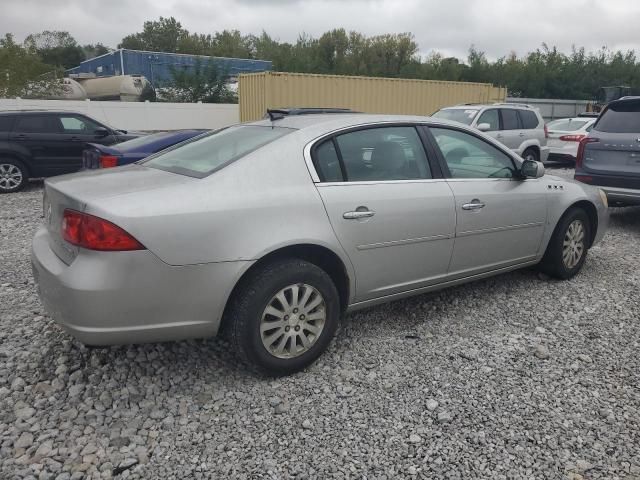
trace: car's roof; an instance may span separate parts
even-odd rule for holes
[[[85,115],[79,112],[60,110],[35,109],[21,109],[19,110],[6,110],[0,111],[0,115],[6,115],[27,114],[78,114]]]
[[[341,113],[339,114],[323,114],[303,115],[287,116],[283,118],[272,121],[265,119],[248,123],[245,125],[268,126],[275,126],[296,129],[305,129],[311,127],[324,127],[328,130],[379,122],[395,122],[400,123],[404,122],[413,123],[429,122],[444,123],[452,125],[460,125],[455,122],[446,121],[425,116],[401,115],[377,114],[353,114]]]
[[[534,111],[535,109],[529,106],[522,104],[496,103],[491,104],[464,104],[442,107],[441,110],[458,109],[463,109],[467,110],[487,108],[505,108],[518,109],[529,110]]]

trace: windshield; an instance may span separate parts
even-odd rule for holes
[[[149,158],[141,163],[146,166],[175,173],[200,178],[205,177],[235,160],[293,131],[289,128],[265,126],[248,126],[238,125],[213,132]]]
[[[478,113],[479,109],[467,109],[458,108],[454,109],[443,109],[438,111],[432,115],[433,117],[448,120],[454,121],[468,125],[470,125]]]
[[[556,120],[549,123],[547,125],[548,130],[569,131],[576,131],[584,127],[589,121],[585,120],[562,119],[560,120]]]
[[[610,133],[640,133],[640,101],[630,101],[609,105],[601,115],[594,126],[594,130]]]

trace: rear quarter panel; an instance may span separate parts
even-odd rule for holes
[[[338,255],[349,270],[350,264],[332,229],[322,203],[303,158],[304,139],[296,131],[281,140],[261,148],[203,179],[193,179],[146,192],[131,192],[112,197],[91,206],[94,214],[108,218],[132,234],[163,261],[171,265],[180,265],[260,259],[269,252],[285,246],[308,243],[324,246]],[[174,173],[161,172],[174,177]]]

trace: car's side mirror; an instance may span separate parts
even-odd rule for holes
[[[522,164],[520,171],[522,178],[539,178],[543,176],[545,171],[544,165],[540,162],[532,160],[525,160]]]
[[[111,133],[110,132],[107,128],[101,127],[100,128],[96,128],[94,131],[94,134],[98,137],[105,137],[109,135]]]
[[[477,125],[477,129],[482,132],[486,132],[491,130],[491,125],[488,123],[481,123]]]

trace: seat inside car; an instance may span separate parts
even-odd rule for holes
[[[399,143],[392,141],[380,141],[375,146],[371,155],[371,170],[370,174],[371,180],[397,180],[411,178],[415,178],[419,175],[414,175],[407,171],[407,161],[404,148]]]

